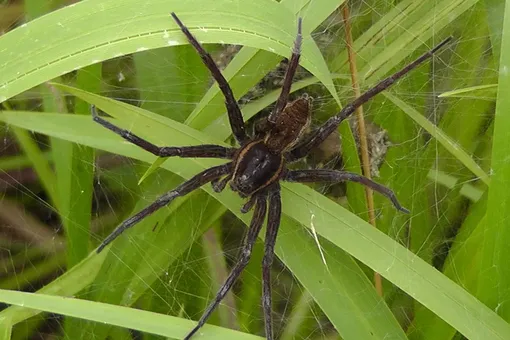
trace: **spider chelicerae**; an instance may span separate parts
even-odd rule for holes
[[[275,243],[280,223],[281,213],[280,181],[299,182],[330,182],[351,181],[360,183],[387,197],[399,211],[409,213],[399,203],[391,190],[363,176],[351,172],[321,169],[307,170],[289,170],[286,165],[304,157],[314,148],[320,144],[347,118],[361,105],[394,83],[407,73],[428,59],[437,51],[449,42],[451,37],[445,40],[396,73],[383,80],[347,105],[336,115],[331,117],[321,126],[310,133],[304,134],[311,120],[311,99],[306,95],[288,103],[291,84],[299,62],[302,39],[301,25],[302,19],[298,18],[298,31],[280,95],[272,112],[268,117],[256,123],[253,136],[248,136],[240,109],[229,85],[211,57],[175,14],[170,14],[189,42],[195,49],[219,86],[225,98],[225,103],[231,128],[239,147],[225,147],[217,145],[203,145],[179,147],[159,147],[127,131],[116,126],[99,116],[93,105],[91,109],[94,121],[119,135],[128,141],[159,157],[202,157],[226,159],[227,163],[204,170],[173,190],[164,194],[147,207],[123,222],[102,242],[96,252],[100,252],[124,231],[155,211],[167,205],[176,198],[187,194],[210,182],[215,192],[221,192],[230,182],[230,188],[248,201],[240,209],[244,213],[254,209],[254,213],[237,262],[214,299],[207,308],[196,325],[184,339],[190,339],[205,323],[208,318],[229,291],[248,263],[255,242],[267,214],[268,218],[262,267],[263,291],[262,303],[265,322],[266,339],[272,340],[270,268],[273,261]]]

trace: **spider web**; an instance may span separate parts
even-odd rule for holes
[[[440,142],[396,106],[389,96],[380,95],[365,106],[372,171],[375,180],[392,187],[412,211],[410,217],[395,213],[390,203],[376,194],[377,222],[380,228],[468,289],[472,288],[469,269],[447,260],[450,253],[460,254],[470,248],[470,240],[463,233],[471,212],[481,199],[485,186],[456,156],[446,151]],[[106,271],[87,289],[75,295],[80,298],[101,297],[108,302],[111,295],[125,288],[122,301],[138,308],[197,320],[211,300],[237,258],[246,228],[244,224],[213,198],[203,192],[197,192],[142,227],[146,230],[128,239],[134,256],[126,260],[120,252],[115,255],[124,265],[121,277],[109,276]],[[492,92],[473,92],[462,98],[438,99],[438,95],[449,90],[495,83],[497,79],[497,64],[490,43],[490,29],[483,5],[477,4],[446,28],[456,37],[455,47],[434,59],[430,66],[422,67],[406,77],[390,90],[390,94],[402,100],[437,126],[468,152],[485,171],[489,170],[493,103]],[[64,256],[57,258],[54,251],[63,241],[63,229],[29,162],[25,160],[20,166],[3,169],[3,195],[0,209],[1,259],[4,272],[0,277],[0,287],[34,292],[66,271]],[[209,75],[189,45],[169,49],[151,50],[105,62],[102,80],[106,95],[139,106],[183,123],[211,84]],[[150,204],[161,192],[174,188],[182,179],[164,170],[155,171],[141,186],[136,183],[148,166],[113,154],[99,153],[95,164],[92,226],[94,242],[99,242],[108,230],[133,213],[136,205]],[[272,268],[273,320],[275,333],[283,339],[337,339],[338,332],[313,298],[279,259]],[[260,299],[263,244],[260,240],[256,244],[251,262],[234,288],[211,319],[210,323],[262,335],[264,330]],[[412,320],[427,314],[410,297],[387,282],[384,286],[387,302],[403,328],[411,334],[427,330]],[[335,133],[299,167],[344,169],[353,155],[344,151],[345,139]],[[344,49],[343,26],[339,12],[334,14],[312,35],[328,58],[333,61],[337,51]],[[31,320],[14,330],[34,339],[57,334],[71,337],[63,317],[55,315],[45,315]],[[380,20],[395,4],[389,1],[358,1],[351,5],[352,21],[359,34],[373,22]],[[240,100],[244,105],[255,101],[281,86],[286,64],[285,59]],[[337,111],[330,97],[318,84],[292,94],[296,96],[305,91],[314,97],[314,125],[318,124]],[[46,94],[34,89],[12,102],[18,109],[40,111]],[[342,184],[312,186],[343,206],[350,206],[346,196],[351,188]],[[238,50],[239,46],[208,46],[219,66],[225,67]],[[20,154],[10,127],[3,127],[2,159]],[[150,338],[146,334],[114,328],[112,338]],[[311,243],[325,251],[335,246],[303,229]],[[94,338],[103,331],[96,326],[73,320],[84,327],[84,338]],[[351,96],[349,82],[339,81],[336,88],[346,103]],[[43,151],[51,147],[46,137],[38,136],[36,140]],[[305,79],[310,76],[306,70],[298,69],[297,79]],[[141,256],[149,246],[154,257]],[[64,80],[72,80],[75,75],[70,73]],[[324,267],[335,266],[325,260]],[[362,266],[371,280],[371,272]],[[269,113],[266,108],[258,116]],[[372,84],[362,84],[366,90]],[[365,294],[364,287],[357,294]]]

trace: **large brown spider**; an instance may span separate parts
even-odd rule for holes
[[[121,136],[128,141],[159,157],[205,157],[227,159],[228,163],[207,169],[196,175],[173,190],[163,195],[143,210],[121,223],[98,247],[97,252],[101,251],[124,231],[155,211],[167,205],[179,196],[183,196],[210,182],[216,192],[221,192],[227,184],[242,197],[249,199],[240,210],[245,213],[254,208],[254,213],[242,249],[240,257],[223,285],[196,325],[184,339],[190,339],[204,324],[213,311],[225,296],[248,263],[254,243],[261,229],[269,206],[264,256],[262,265],[263,291],[262,303],[265,321],[265,330],[267,339],[272,340],[270,268],[273,261],[275,244],[281,216],[280,180],[294,182],[325,182],[354,181],[369,187],[390,199],[393,204],[398,210],[408,213],[399,203],[391,190],[363,176],[350,172],[321,169],[309,170],[288,170],[286,165],[304,157],[338,127],[340,123],[352,114],[355,109],[394,83],[403,76],[426,60],[447,43],[451,38],[447,39],[393,75],[383,80],[346,106],[336,115],[327,120],[322,126],[307,135],[303,135],[310,122],[311,114],[309,97],[305,95],[288,104],[288,99],[292,81],[299,62],[302,38],[301,29],[301,18],[298,19],[298,30],[292,54],[284,80],[281,93],[274,109],[268,118],[256,124],[254,136],[250,138],[246,133],[244,121],[239,107],[230,87],[211,57],[178,18],[173,12],[171,15],[190,43],[196,50],[218,84],[224,96],[229,120],[233,134],[240,146],[235,148],[229,148],[217,145],[203,145],[180,147],[159,147],[99,117],[93,106],[92,113],[94,121]]]

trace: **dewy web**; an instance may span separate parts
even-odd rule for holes
[[[143,149],[159,157],[204,157],[225,159],[227,163],[204,170],[172,190],[159,197],[156,201],[119,225],[98,247],[97,252],[101,251],[124,231],[159,209],[167,205],[176,198],[187,194],[210,182],[215,192],[221,192],[229,184],[231,189],[247,200],[240,210],[244,213],[254,209],[253,216],[238,259],[231,272],[215,297],[206,309],[197,324],[183,339],[189,339],[200,329],[231,288],[250,260],[252,249],[267,214],[267,228],[262,266],[263,292],[262,301],[265,323],[266,339],[273,340],[273,331],[271,313],[271,299],[270,270],[274,255],[274,249],[281,218],[281,210],[280,181],[299,182],[331,182],[350,181],[362,184],[387,197],[398,210],[408,214],[408,210],[401,206],[394,194],[390,189],[363,176],[349,172],[323,169],[305,170],[288,170],[287,165],[304,157],[314,148],[320,144],[347,118],[361,105],[390,86],[407,73],[425,61],[449,42],[451,38],[445,40],[396,73],[383,80],[347,105],[336,115],[327,120],[323,125],[308,134],[304,133],[311,121],[311,100],[306,94],[289,103],[288,99],[293,78],[299,63],[302,39],[301,26],[302,19],[298,18],[298,30],[281,91],[273,111],[268,117],[256,122],[253,135],[249,136],[238,104],[229,85],[211,57],[180,20],[174,12],[171,15],[189,42],[197,52],[219,86],[225,98],[225,103],[232,132],[238,144],[238,147],[225,147],[217,145],[203,145],[180,147],[159,147],[113,124],[99,116],[95,108],[91,108],[94,121]]]

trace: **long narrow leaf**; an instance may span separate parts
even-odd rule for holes
[[[150,312],[137,309],[130,308],[89,301],[51,295],[27,293],[14,291],[0,290],[0,300],[6,303],[29,308],[75,317],[81,318],[102,323],[106,322],[110,324],[132,329],[151,333],[173,338],[182,338],[194,326],[194,321],[184,319]],[[208,325],[203,328],[207,331],[200,337],[203,339],[261,339],[260,337],[223,328]]]
[[[296,19],[286,7],[271,0],[262,0],[254,2],[219,0],[215,1],[191,0],[153,0],[150,6],[141,6],[138,0],[105,0],[103,1],[84,1],[51,13],[24,25],[0,37],[0,66],[3,71],[0,75],[0,103],[19,93],[43,82],[82,67],[119,56],[140,51],[162,47],[186,44],[186,39],[168,14],[174,11],[202,43],[224,43],[239,44],[267,50],[286,57],[291,49],[296,32]],[[336,98],[336,92],[325,62],[317,46],[312,39],[307,38],[303,40],[302,65],[321,80]],[[95,23],[91,29],[91,22]],[[222,8],[221,12],[216,10]]]

